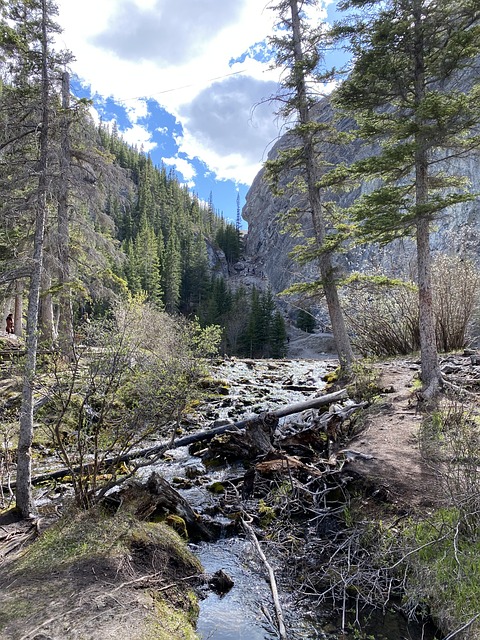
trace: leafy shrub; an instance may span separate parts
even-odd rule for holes
[[[116,483],[118,473],[128,471],[125,466],[118,467],[123,457],[148,439],[161,439],[170,434],[172,438],[182,414],[199,393],[199,381],[205,373],[205,358],[214,354],[220,333],[213,326],[203,330],[197,324],[156,311],[153,307],[136,302],[116,306],[112,319],[90,324],[87,344],[91,345],[76,353],[74,360],[67,365],[59,360],[55,370],[56,383],[42,414],[44,425],[51,435],[59,456],[70,472],[78,504],[87,508],[109,487]]]

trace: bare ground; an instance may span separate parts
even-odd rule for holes
[[[412,361],[404,360],[393,361],[376,366],[379,374],[378,387],[383,390],[381,402],[367,412],[364,430],[350,443],[349,448],[373,458],[356,457],[349,468],[378,485],[378,491],[385,493],[385,497],[400,508],[427,509],[438,504],[441,499],[439,488],[434,468],[422,457],[418,442],[419,429],[423,418],[414,389],[414,379],[418,377],[419,365]]]

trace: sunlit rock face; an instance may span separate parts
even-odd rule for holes
[[[311,236],[311,222],[307,209],[305,195],[294,195],[274,196],[265,179],[263,168],[256,177],[247,195],[243,215],[248,224],[246,251],[248,256],[255,259],[267,277],[273,291],[277,293],[296,282],[309,281],[318,278],[318,270],[314,264],[300,266],[288,255],[302,240],[282,231],[281,215],[293,207],[297,207],[305,212],[302,216],[302,225],[306,236]],[[445,212],[440,220],[432,226],[431,247],[435,251],[468,255],[478,260],[480,255],[480,199],[458,205]],[[340,271],[365,270],[372,266],[385,267],[394,272],[411,260],[414,254],[414,242],[409,240],[402,240],[382,248],[370,246],[360,250],[351,251],[337,259],[337,265]],[[464,176],[468,180],[472,192],[480,193],[480,153],[472,153],[465,157],[459,157],[444,163],[444,169],[447,173]],[[369,155],[371,148],[364,147],[358,140],[343,146],[324,145],[323,152],[325,161],[334,165],[344,162],[348,164]],[[350,206],[356,197],[372,187],[365,184],[348,194],[329,194],[328,199],[334,200],[341,206]],[[280,150],[290,148],[298,143],[291,135],[286,134],[278,141],[269,154],[268,159],[274,159]],[[317,105],[316,117],[319,122],[325,122],[333,117],[329,102],[327,98]],[[353,122],[343,118],[336,126],[341,130],[349,130]],[[285,180],[285,184],[292,179],[293,174]],[[468,84],[463,76],[462,83]]]

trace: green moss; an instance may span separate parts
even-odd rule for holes
[[[3,603],[0,612],[0,628],[4,628],[8,622],[25,618],[31,612],[32,606],[31,599],[18,597]]]
[[[174,529],[184,540],[188,540],[188,535],[185,520],[179,516],[174,514],[168,514],[165,520],[166,524]]]
[[[220,482],[214,482],[207,487],[208,491],[215,494],[221,494],[225,493],[225,489],[224,485]]]
[[[73,512],[43,533],[37,541],[29,548],[29,552],[18,563],[18,569],[27,569],[31,571],[54,570],[85,558],[98,555],[117,548],[121,549],[124,544],[122,538],[132,525],[132,517],[125,514],[117,514],[114,518],[100,507],[88,512]]]
[[[331,385],[336,382],[339,379],[340,371],[341,370],[337,369],[333,371],[328,373],[323,377],[323,381],[327,383],[327,385]]]
[[[260,523],[262,527],[266,528],[275,520],[277,516],[274,508],[271,507],[266,504],[263,499],[261,499],[258,506],[258,510],[260,517]]]
[[[189,611],[183,611],[173,607],[163,599],[155,599],[155,615],[148,621],[146,631],[141,640],[198,640],[198,636],[195,631],[191,621],[191,616]]]
[[[0,599],[0,628],[12,633],[11,637],[26,637],[28,630],[51,617],[52,603],[55,602],[55,611],[71,612],[71,598],[78,599],[85,606],[77,615],[87,617],[91,614],[90,601],[98,596],[101,587],[97,575],[107,576],[108,584],[122,583],[125,579],[124,567],[133,572],[126,577],[150,573],[154,565],[161,574],[161,584],[169,585],[166,591],[145,589],[141,596],[145,605],[144,616],[139,617],[136,633],[130,637],[140,640],[193,640],[197,638],[194,628],[199,609],[195,597],[183,577],[204,573],[201,565],[176,532],[164,523],[140,522],[129,514],[120,512],[113,516],[100,507],[88,512],[72,512],[63,520],[44,532],[25,552],[23,556],[10,564],[7,570],[9,589]],[[35,602],[35,612],[32,618],[32,602]]]

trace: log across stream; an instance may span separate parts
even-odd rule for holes
[[[147,465],[138,471],[139,482],[147,482],[153,472],[164,478],[157,486],[156,495],[165,487],[165,497],[155,505],[178,514],[188,526],[194,526],[197,514],[203,525],[216,533],[194,542],[192,546],[209,574],[221,569],[231,574],[235,586],[223,596],[209,591],[200,603],[199,632],[202,640],[272,640],[280,637],[266,568],[253,543],[239,527],[235,529],[235,513],[255,509],[255,477],[250,492],[244,490],[249,478],[242,463],[232,459],[218,468],[211,467],[189,452],[188,446],[199,442],[209,451],[216,451],[209,443],[219,439],[218,450],[236,452],[236,448],[251,441],[258,458],[250,465],[259,478],[280,473],[300,493],[305,486],[310,491],[313,485],[306,485],[305,479],[310,473],[311,482],[322,482],[322,473],[337,472],[342,453],[340,446],[335,446],[334,454],[319,464],[305,462],[304,452],[324,443],[336,436],[335,431],[349,422],[354,412],[362,410],[362,406],[346,401],[346,390],[302,399],[297,389],[322,388],[318,381],[292,379],[291,371],[297,364],[288,362],[258,363],[260,374],[256,370],[257,364],[253,360],[248,366],[248,380],[243,364],[233,363],[225,366],[221,375],[227,378],[242,373],[242,380],[236,380],[230,385],[231,407],[241,397],[242,408],[227,415],[209,415],[209,420],[230,417],[230,424],[200,430],[169,442],[163,442],[128,455],[126,461],[141,460]],[[337,640],[355,636],[341,633],[339,625],[325,626],[306,599],[299,601],[296,593],[285,588],[285,582],[280,579],[279,596],[289,640]],[[429,636],[408,627],[401,616],[393,616],[387,620],[382,617],[371,632],[377,640],[402,640],[405,636],[415,640],[428,640]],[[269,563],[279,577],[290,568],[282,565],[269,541],[260,539],[260,544]],[[266,394],[258,391],[264,385],[257,376],[270,376],[268,403]],[[311,431],[298,416],[304,412],[314,416]],[[284,424],[273,432],[279,421],[293,415],[291,430]],[[42,480],[60,476],[67,470],[60,470],[50,474],[43,474]],[[257,393],[254,404],[247,404],[253,391]],[[333,411],[317,412],[318,408],[330,406]],[[274,374],[279,386],[274,390],[272,382]],[[305,367],[322,369],[318,362]],[[147,512],[152,507],[147,500],[143,505]],[[160,456],[167,448],[169,460]],[[295,455],[296,447],[303,455]],[[280,455],[276,457],[280,441]],[[317,431],[321,439],[315,439]]]

